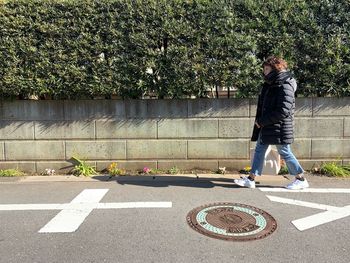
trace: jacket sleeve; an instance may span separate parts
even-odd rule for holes
[[[255,125],[254,124],[253,133],[252,131],[251,141],[253,141],[253,142],[258,140],[259,135],[261,128],[259,128]]]
[[[258,139],[259,133],[261,129],[256,126],[255,123],[256,121],[257,123],[261,115],[262,109],[262,102],[263,98],[262,97],[264,92],[266,88],[263,87],[258,97],[257,107],[256,111],[255,120],[253,128],[252,136],[251,137],[251,141],[257,141]]]
[[[255,121],[256,121],[260,118],[262,111],[263,98],[265,91],[266,93],[266,88],[267,87],[263,86],[258,97],[257,106],[256,110]]]
[[[268,115],[264,115],[260,117],[258,121],[259,125],[263,127],[269,125],[276,123],[277,123],[282,120],[289,116],[293,107],[294,101],[294,92],[293,87],[287,84],[283,84],[278,90],[277,101],[276,105],[272,111]]]

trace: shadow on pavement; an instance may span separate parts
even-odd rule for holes
[[[168,176],[164,175],[160,176],[154,175],[156,176],[127,176],[111,177],[106,180],[106,177],[100,178],[97,176],[93,178],[97,180],[115,182],[121,185],[131,185],[151,187],[160,187],[179,186],[186,187],[209,188],[217,187],[234,188],[242,188],[234,184],[233,179],[220,177],[197,177],[176,176],[170,175]],[[266,185],[262,185],[260,181],[256,181],[257,187],[269,187],[273,188],[280,187],[282,186]]]

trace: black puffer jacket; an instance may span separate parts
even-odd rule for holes
[[[263,86],[259,96],[256,117],[256,122],[262,127],[258,129],[255,124],[251,140],[256,142],[261,131],[261,139],[263,144],[291,144],[294,140],[294,124],[295,96],[294,96],[297,86],[296,82],[289,72],[283,71],[285,72],[273,72],[269,74],[267,79]]]

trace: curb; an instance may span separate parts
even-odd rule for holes
[[[4,177],[0,178],[0,183],[15,183],[38,182],[105,182],[136,181],[134,180],[141,181],[216,181],[232,183],[233,179],[237,179],[244,175],[240,174],[227,174],[223,175],[219,174],[185,174],[177,175],[161,174],[156,175],[146,175],[124,176],[117,176],[101,175],[89,177],[79,177],[72,175],[44,176],[35,176],[13,177],[8,178]],[[257,183],[262,182],[286,182],[287,178],[283,176],[277,175],[274,176],[268,175],[257,178]]]

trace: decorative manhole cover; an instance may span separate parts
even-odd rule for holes
[[[248,205],[233,203],[216,203],[212,204],[206,205],[193,209],[187,216],[187,222],[193,229],[207,236],[225,240],[242,241],[261,239],[269,235],[275,231],[277,227],[277,222],[270,214],[260,209]]]

